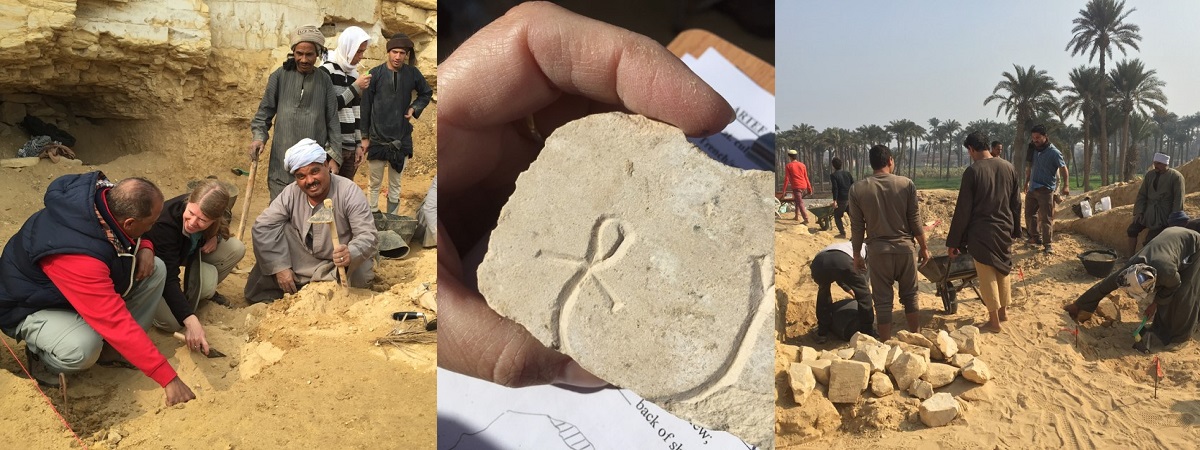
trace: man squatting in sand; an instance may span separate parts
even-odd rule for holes
[[[878,326],[879,340],[884,341],[891,337],[891,330],[894,283],[899,283],[899,299],[904,308],[909,332],[917,332],[919,324],[917,294],[917,267],[928,261],[929,254],[924,231],[920,225],[915,184],[910,179],[893,174],[895,163],[889,149],[883,145],[876,145],[869,150],[869,158],[874,174],[853,184],[849,193],[851,232],[855,269],[862,273],[870,263],[869,276]],[[863,260],[860,253],[865,243],[867,260]]]
[[[1011,246],[1020,236],[1019,214],[1020,200],[1017,174],[1012,164],[1000,158],[996,158],[985,143],[986,136],[979,132],[971,132],[963,142],[973,162],[963,173],[954,213],[946,240],[947,254],[953,259],[965,250],[973,260],[978,275],[980,292],[989,314],[988,322],[979,328],[987,331],[1001,332],[1000,322],[1007,320],[1006,312],[1011,296],[1009,275],[1012,268]]]

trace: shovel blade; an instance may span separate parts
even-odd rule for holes
[[[208,354],[204,356],[210,358],[223,358],[227,356],[214,348],[210,347],[209,350]]]

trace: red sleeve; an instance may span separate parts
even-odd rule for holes
[[[156,253],[155,248],[153,244],[149,239],[144,238],[140,240],[139,250],[143,248],[151,250],[151,251]]]
[[[132,364],[163,387],[178,375],[130,313],[123,298],[117,294],[107,266],[97,259],[85,255],[65,254],[49,256],[39,262],[43,270],[85,321],[90,326]]]
[[[785,165],[785,183],[783,186],[783,191],[785,194],[788,192],[788,188],[792,177],[793,166],[790,162]]]

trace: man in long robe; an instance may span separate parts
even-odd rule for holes
[[[1148,243],[1126,263],[1122,270],[1115,271],[1083,293],[1077,300],[1063,307],[1075,321],[1083,322],[1089,319],[1101,300],[1118,288],[1125,269],[1138,264],[1153,266],[1155,273],[1155,287],[1150,295],[1146,315],[1153,317],[1153,323],[1149,325],[1137,348],[1144,351],[1153,351],[1158,346],[1186,341],[1193,334],[1200,311],[1200,264],[1196,263],[1200,256],[1200,233],[1184,227],[1169,227]]]
[[[377,250],[378,237],[369,207],[361,189],[350,180],[334,174],[326,163],[327,155],[324,149],[312,140],[304,139],[288,150],[285,161],[295,181],[285,187],[257,219],[252,229],[256,263],[248,276],[244,297],[252,303],[276,300],[288,293],[295,293],[308,282],[336,280],[338,267],[345,267],[350,286],[366,288],[373,277],[373,258]],[[335,249],[331,239],[331,225],[311,222],[311,216],[325,209],[323,203],[326,198],[333,199],[333,215],[340,243]]]
[[[1127,230],[1130,246],[1130,255],[1137,250],[1137,237],[1144,230],[1149,229],[1144,242],[1151,241],[1168,226],[1171,215],[1183,210],[1183,201],[1185,190],[1185,181],[1183,175],[1175,169],[1169,168],[1170,157],[1162,153],[1155,153],[1153,167],[1144,177],[1135,202],[1132,222]]]

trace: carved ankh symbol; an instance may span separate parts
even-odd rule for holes
[[[552,260],[577,266],[575,272],[564,285],[556,302],[556,309],[553,314],[553,323],[557,324],[557,331],[552,347],[557,348],[565,348],[564,336],[567,330],[573,309],[585,282],[591,280],[608,300],[611,311],[616,313],[626,305],[621,301],[595,272],[616,264],[627,252],[635,237],[620,220],[609,216],[601,216],[593,227],[585,255],[581,258],[554,252],[537,251],[536,257],[544,256]]]

